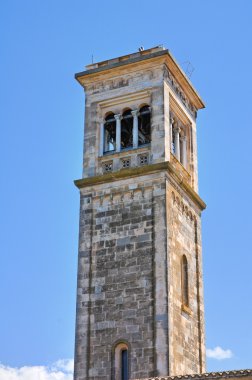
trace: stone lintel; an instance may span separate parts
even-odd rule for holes
[[[182,175],[178,173],[178,172],[170,162],[166,160],[166,162],[148,165],[141,167],[137,167],[124,169],[114,172],[107,173],[102,175],[86,178],[79,179],[74,181],[75,186],[80,189],[91,186],[106,183],[115,181],[131,177],[138,177],[142,175],[150,174],[163,171],[168,171],[175,180],[179,186],[181,186],[186,192],[189,197],[196,203],[200,210],[204,210],[206,207],[205,203],[200,197],[185,180]]]

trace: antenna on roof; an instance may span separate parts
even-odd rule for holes
[[[93,53],[91,57],[92,63],[93,65]]]
[[[142,46],[140,47],[139,47],[138,51],[140,52],[144,50],[144,47]]]
[[[189,79],[190,79],[195,69],[193,65],[192,65],[190,61],[186,61],[182,63],[182,65],[186,65],[185,69],[185,73]]]

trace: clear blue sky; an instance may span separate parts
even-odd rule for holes
[[[212,350],[217,346],[233,352],[233,357],[225,360],[208,359],[208,370],[236,369],[252,367],[252,289],[251,280],[252,254],[251,250],[252,216],[251,198],[252,192],[252,128],[251,114],[252,62],[252,2],[248,0],[192,0],[118,1],[10,0],[1,3],[0,22],[1,90],[0,97],[1,147],[0,152],[1,174],[1,243],[0,288],[1,307],[0,320],[0,362],[9,366],[47,365],[59,359],[73,357],[74,337],[79,198],[73,180],[81,177],[84,110],[83,90],[74,79],[74,74],[90,63],[93,54],[95,62],[136,51],[139,46],[149,47],[162,44],[170,50],[178,62],[185,68],[184,62],[190,61],[194,68],[191,80],[206,103],[206,109],[199,112],[198,121],[199,174],[200,192],[208,207],[203,216],[203,248],[207,347]]]

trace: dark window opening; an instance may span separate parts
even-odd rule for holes
[[[139,113],[138,122],[138,146],[149,144],[151,141],[151,134],[150,115],[150,107],[148,106],[144,106],[140,109]]]
[[[121,352],[121,379],[124,380],[128,380],[128,351],[127,349],[123,349]]]
[[[183,255],[182,260],[182,303],[187,306],[189,306],[189,294],[188,277],[188,265],[187,260],[185,255]]]
[[[128,110],[123,113],[121,123],[121,149],[132,148],[133,146],[133,117],[131,113],[131,110]]]
[[[175,155],[175,134],[174,127],[172,127],[172,139],[171,150],[174,155]]]
[[[113,151],[116,149],[116,121],[114,117],[114,114],[110,114],[105,118],[104,131],[104,153],[108,152]]]

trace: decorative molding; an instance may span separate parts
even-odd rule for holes
[[[122,157],[120,160],[121,164],[121,168],[123,169],[127,169],[127,168],[131,167],[131,157]]]
[[[103,81],[87,85],[85,87],[86,92],[88,92],[92,94],[94,94],[115,89],[129,86],[129,79],[127,78],[116,78],[111,80]]]
[[[138,156],[138,165],[141,166],[148,165],[149,163],[149,155],[147,151],[146,153],[140,154]]]
[[[186,108],[189,112],[191,116],[195,119],[196,119],[197,115],[197,110],[190,101],[188,97],[187,97],[182,89],[171,73],[170,70],[167,69],[166,65],[164,65],[164,72],[163,77],[164,75],[164,80],[169,84],[176,94]]]
[[[99,156],[98,159],[101,162],[103,162],[103,160],[107,160],[110,158],[111,160],[115,158],[120,158],[124,156],[125,154],[130,155],[137,154],[135,153],[144,154],[150,151],[150,145],[152,144],[149,144],[142,147],[141,146],[137,148],[130,148],[119,151],[121,152],[111,151],[107,152],[102,155],[104,156]]]
[[[156,66],[155,68],[152,67],[148,70],[143,71],[141,70],[130,74],[125,72],[124,75],[113,78],[101,79],[95,82],[92,82],[88,84],[84,85],[86,93],[88,93],[91,95],[96,95],[96,94],[114,90],[120,88],[125,87],[129,87],[133,85],[137,82],[144,81],[152,80],[160,75],[160,74]],[[162,77],[162,68],[160,71]]]
[[[106,108],[114,106],[119,104],[133,102],[133,101],[138,100],[146,99],[150,97],[150,91],[144,90],[132,93],[125,94],[127,95],[117,96],[113,97],[99,102],[99,106],[102,108]]]
[[[111,161],[106,161],[102,163],[102,165],[103,173],[107,173],[113,171],[113,160],[109,160]]]
[[[93,197],[94,201],[94,205],[102,207],[105,203],[108,206],[110,206],[117,203],[125,203],[130,202],[134,200],[138,200],[144,199],[149,200],[147,199],[152,199],[152,189],[151,185],[146,187],[141,187],[131,190],[127,189],[121,189],[117,191],[109,192],[102,195],[96,195]]]
[[[180,105],[178,103],[175,99],[174,95],[170,93],[169,101],[170,105],[170,118],[174,119],[171,121],[176,122],[176,118],[177,119],[185,126],[191,126],[192,123],[188,116],[190,116],[190,114],[185,112],[185,109]]]
[[[182,197],[176,195],[172,190],[171,197],[172,195],[173,205],[177,206],[178,210],[191,221],[194,221],[196,217],[190,210],[188,206],[183,202]]]
[[[74,181],[75,186],[80,189],[111,182],[123,179],[127,179],[131,177],[138,177],[141,175],[147,175],[156,173],[161,171],[168,172],[175,181],[186,193],[189,198],[198,206],[200,210],[204,210],[206,208],[206,204],[204,202],[200,197],[184,179],[182,175],[177,172],[177,171],[169,161],[165,161],[160,163],[148,165],[140,167],[134,167],[104,174],[92,177],[79,179]]]

